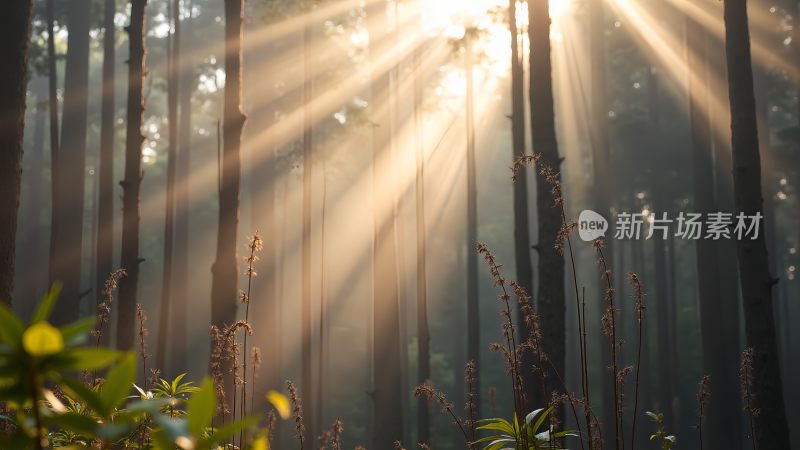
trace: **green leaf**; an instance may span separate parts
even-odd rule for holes
[[[195,392],[189,400],[187,410],[188,414],[188,428],[190,433],[195,436],[200,436],[205,427],[209,425],[215,413],[216,407],[216,399],[215,388],[210,378],[206,377],[202,383],[199,391]]]
[[[95,412],[104,417],[108,416],[110,411],[107,411],[104,403],[98,393],[87,387],[80,381],[64,377],[58,381],[72,394],[76,401],[84,403]]]
[[[46,421],[51,424],[56,425],[59,427],[82,435],[91,436],[95,434],[98,426],[98,423],[88,415],[71,412],[67,412],[63,414],[59,414],[48,417]]]
[[[182,436],[190,436],[186,420],[181,418],[177,419],[173,419],[163,414],[154,414],[153,417],[156,422],[159,426],[159,428],[173,445],[176,439]],[[174,444],[172,447],[166,447],[169,448],[174,448]]]
[[[538,417],[538,418],[532,427],[532,431],[533,430],[535,434],[552,411],[552,406],[550,406],[541,413]]]
[[[494,430],[504,432],[510,435],[515,435],[514,429],[510,423],[504,419],[500,418],[492,419],[493,420],[485,425],[481,425],[475,429],[482,430]]]
[[[103,369],[109,366],[119,359],[120,352],[113,350],[102,348],[78,348],[66,350],[60,355],[55,363],[60,370],[74,370],[78,371]]]
[[[255,426],[258,422],[260,416],[254,415],[248,416],[243,419],[237,421],[226,425],[215,432],[209,437],[206,443],[209,444],[214,444],[225,440],[245,429]],[[191,417],[191,412],[188,416]]]
[[[90,317],[88,318],[82,319],[64,326],[60,328],[66,346],[69,347],[79,345],[85,343],[89,336],[89,332],[93,330],[95,325],[95,317]]]
[[[21,322],[8,307],[1,303],[0,304],[0,340],[13,348],[18,349],[21,343],[21,339],[23,332],[23,326]]]
[[[57,299],[62,287],[61,282],[54,282],[50,290],[41,301],[34,314],[31,320],[31,324],[47,319],[50,315],[55,302]]]
[[[110,413],[115,408],[124,402],[129,392],[135,376],[135,356],[132,352],[128,352],[122,358],[119,363],[110,370],[107,375],[100,394],[106,414]]]

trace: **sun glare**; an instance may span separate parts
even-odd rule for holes
[[[549,5],[549,10],[550,16],[553,20],[557,20],[562,17],[566,15],[570,10],[571,6],[571,0],[550,0]]]

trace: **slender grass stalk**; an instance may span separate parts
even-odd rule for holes
[[[697,425],[699,445],[699,449],[703,450],[703,436],[702,425],[706,407],[710,394],[710,376],[708,375],[703,376],[698,385],[697,402],[698,400],[698,421]]]
[[[755,436],[754,418],[760,414],[760,410],[753,405],[754,395],[752,391],[754,382],[753,369],[753,365],[754,351],[753,347],[749,347],[742,351],[739,375],[741,387],[741,391],[743,402],[743,408],[748,418],[749,424],[750,438],[753,450],[757,450],[757,442]]]
[[[581,369],[581,380],[585,418],[588,438],[590,445],[594,441],[591,423],[590,393],[588,377],[588,347],[586,337],[585,306],[585,290],[583,310],[581,309],[576,267],[573,248],[571,243],[570,232],[577,226],[575,222],[567,220],[563,194],[557,172],[548,166],[540,163],[541,159],[541,154],[533,155],[520,155],[514,162],[512,166],[512,181],[516,182],[517,172],[526,166],[535,165],[541,174],[551,186],[551,190],[554,200],[554,205],[560,208],[562,226],[555,244],[558,251],[563,255],[565,241],[569,256],[576,302],[576,311],[578,326],[578,334]]]
[[[255,253],[262,250],[263,244],[257,230],[254,235],[249,238],[248,243],[249,255],[244,259],[247,264],[247,269],[245,273],[247,277],[247,288],[246,292],[241,292],[240,295],[241,302],[245,304],[245,322],[249,324],[249,314],[252,284],[252,280],[257,274],[254,268],[254,264],[258,259]],[[246,353],[248,348],[247,343],[249,333],[245,333],[243,340],[243,371],[240,406],[240,418],[244,418],[247,413],[247,357]],[[241,447],[243,436],[243,431],[240,431],[239,438]]]
[[[631,433],[631,450],[635,448],[636,437],[635,433],[638,414],[638,408],[640,381],[640,374],[643,346],[644,325],[645,297],[646,295],[643,290],[640,277],[631,271],[628,275],[628,279],[634,289],[635,308],[638,320],[638,340],[636,370],[635,385],[634,404]]]
[[[452,403],[448,402],[446,397],[442,392],[435,389],[430,381],[428,381],[418,386],[414,390],[414,395],[416,398],[425,397],[430,401],[432,400],[437,402],[442,409],[442,412],[448,415],[452,418],[454,424],[457,425],[464,438],[466,447],[471,450],[472,446],[472,442],[462,420],[455,414]]]
[[[302,401],[297,393],[296,387],[292,381],[288,380],[286,382],[289,393],[296,430],[296,437],[300,445],[300,450],[304,450],[304,440],[305,428],[302,407]]]
[[[503,276],[494,254],[490,251],[485,243],[477,242],[476,247],[479,254],[483,255],[485,261],[490,271],[495,287],[499,286],[502,293],[499,297],[500,301],[504,304],[504,308],[502,312],[505,322],[503,325],[503,334],[506,340],[507,347],[503,353],[506,355],[512,381],[512,389],[515,405],[515,415],[523,421],[525,416],[523,409],[525,403],[519,364],[515,332],[510,303],[510,297],[507,291],[505,278]],[[523,447],[527,449],[527,435],[523,433],[522,438]],[[500,350],[502,346],[493,346],[494,351]]]
[[[611,367],[613,375],[613,389],[615,413],[615,448],[624,450],[621,420],[622,422],[622,408],[620,395],[618,369],[617,356],[617,347],[621,344],[617,341],[616,334],[616,312],[614,302],[615,291],[613,287],[611,272],[607,265],[605,257],[603,253],[603,241],[599,240],[594,240],[593,245],[599,255],[599,259],[598,263],[602,270],[602,277],[606,283],[606,293],[605,297],[608,302],[606,312],[603,317],[603,329],[609,340],[612,352]]]

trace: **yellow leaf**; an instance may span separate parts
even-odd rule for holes
[[[262,435],[258,438],[252,443],[251,450],[269,450],[269,445],[268,441],[266,437]]]
[[[282,394],[274,390],[270,390],[266,395],[267,400],[273,405],[283,420],[290,418],[290,402],[288,398]]]
[[[23,347],[27,353],[33,356],[45,356],[59,353],[64,347],[64,342],[61,332],[56,328],[44,321],[40,321],[26,329],[22,337]]]

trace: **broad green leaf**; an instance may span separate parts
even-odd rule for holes
[[[120,356],[120,352],[104,348],[79,348],[66,350],[63,354],[59,356],[58,367],[61,370],[74,370],[78,371],[103,369],[114,363]]]
[[[22,337],[23,349],[30,355],[35,357],[46,356],[56,354],[62,351],[64,347],[64,341],[60,331],[45,321],[40,321],[35,323],[25,330]]]
[[[125,400],[131,388],[135,375],[135,356],[132,352],[128,352],[122,358],[113,368],[109,370],[101,390],[100,395],[104,405],[106,415],[111,412]]]
[[[266,395],[267,400],[273,405],[279,414],[281,418],[285,420],[289,418],[291,413],[290,410],[290,402],[288,398],[284,395],[279,392],[272,390],[270,390]]]
[[[59,427],[82,435],[91,436],[95,434],[98,426],[98,423],[93,419],[90,416],[73,412],[64,412],[66,413],[53,415],[47,418],[47,423],[55,425]]]
[[[181,380],[185,377],[186,373],[182,373],[179,375],[172,381],[171,386],[172,392],[177,392]]]
[[[90,389],[80,381],[64,377],[59,380],[60,384],[75,397],[75,400],[86,405],[101,416],[106,417],[108,413],[102,400],[98,393]]]
[[[190,433],[195,436],[200,436],[205,427],[209,425],[215,413],[216,407],[216,396],[214,386],[210,378],[206,377],[200,387],[200,390],[194,393],[188,401],[187,413],[188,421],[187,425]]]
[[[13,348],[18,348],[23,332],[23,326],[21,322],[8,307],[1,303],[0,304],[0,340]]]
[[[260,416],[254,415],[250,416],[247,416],[243,419],[237,421],[226,425],[219,429],[211,435],[207,441],[207,444],[213,444],[221,442],[233,436],[243,430],[255,426],[258,422]],[[191,414],[189,414],[190,418]]]
[[[552,406],[551,406],[547,408],[538,416],[538,417],[536,421],[532,427],[532,430],[536,433],[542,425],[543,423],[552,412]]]
[[[32,318],[30,323],[34,324],[40,321],[46,320],[49,316],[61,290],[62,286],[60,282],[55,282],[52,286],[50,290],[40,302]]]
[[[174,419],[162,414],[154,414],[153,417],[159,427],[165,434],[168,440],[173,443],[181,437],[191,437],[191,434],[188,429],[188,425],[186,420],[182,418]],[[170,449],[175,447],[173,445]]]
[[[88,338],[90,331],[94,329],[95,323],[95,317],[90,317],[88,318],[82,319],[64,326],[60,328],[64,340],[67,347],[78,345],[85,343]]]

